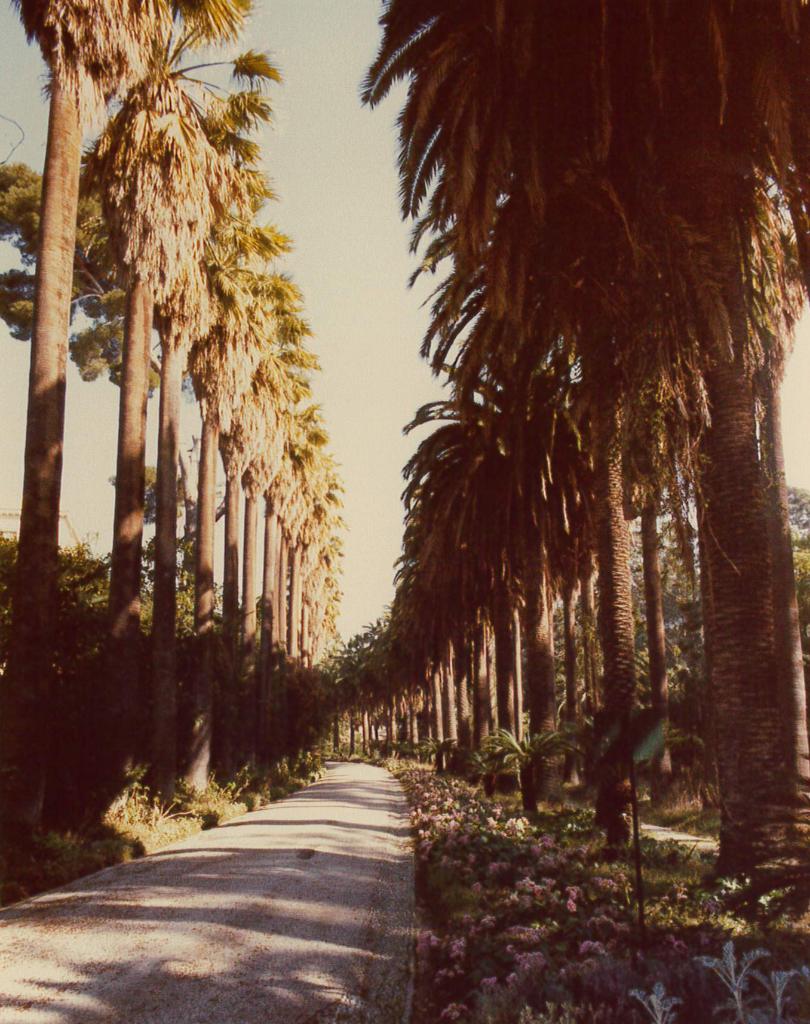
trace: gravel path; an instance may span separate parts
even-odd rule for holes
[[[359,764],[331,764],[324,779],[292,797],[195,836],[140,861],[117,866],[0,912],[0,1023],[5,1024],[285,1024],[402,1024],[407,1011],[413,904],[413,868],[406,803],[399,783],[381,769]]]
[[[642,823],[639,829],[644,836],[661,842],[671,841],[690,846],[699,852],[716,852],[719,848],[718,841],[708,836],[698,836],[662,826]]]

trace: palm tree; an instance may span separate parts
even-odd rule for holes
[[[661,579],[658,549],[657,509],[654,503],[647,501],[641,511],[641,527],[646,620],[652,705],[666,728],[669,719],[668,702],[668,683],[666,663],[666,646]],[[671,781],[672,767],[668,746],[666,739],[663,749],[654,759],[652,765],[652,799],[659,799]]]
[[[233,416],[243,395],[250,386],[253,375],[270,336],[267,320],[271,313],[260,308],[261,279],[235,262],[229,254],[225,261],[212,263],[209,270],[216,313],[209,333],[193,345],[190,354],[190,367],[203,416],[200,474],[198,484],[198,526],[195,551],[195,630],[198,640],[198,661],[193,690],[195,714],[185,778],[193,788],[204,788],[207,779],[211,754],[213,694],[214,590],[214,536],[217,452],[220,433],[230,429]]]
[[[198,48],[233,41],[243,24],[248,10],[240,0],[226,3],[175,9],[173,24],[154,33],[147,73],[130,91],[96,144],[88,162],[89,175],[101,191],[105,215],[127,280],[129,314],[125,338],[110,595],[110,665],[117,686],[113,728],[117,764],[125,769],[133,757],[131,723],[137,689],[140,633],[139,604],[147,368],[149,364],[153,303],[159,309],[165,368],[163,412],[164,465],[161,469],[161,503],[157,606],[157,666],[158,778],[161,785],[171,789],[171,722],[173,715],[173,579],[175,568],[172,518],[176,504],[168,500],[176,478],[176,394],[182,367],[177,365],[190,341],[206,332],[210,317],[204,262],[205,246],[214,225],[233,205],[249,208],[249,191],[254,179],[239,173],[228,149],[219,144],[226,101],[212,98],[213,89],[200,81],[185,61]],[[251,54],[231,62],[235,75],[261,81],[278,75]],[[208,455],[211,438],[206,436],[204,447]]]
[[[18,4],[28,38],[37,41],[51,73],[48,136],[43,177],[30,368],[23,493],[9,663],[0,690],[0,740],[3,782],[0,797],[0,815],[7,826],[35,827],[41,822],[49,735],[47,709],[52,686],[55,621],[54,617],[64,422],[65,376],[81,158],[82,127],[90,115],[141,72],[147,41],[166,13],[162,4],[132,0],[102,0],[90,5],[21,0]]]
[[[411,79],[400,127],[403,213],[419,217],[414,245],[428,237],[424,265],[431,270],[451,256],[454,268],[438,296],[438,313],[424,345],[438,369],[452,357],[462,380],[477,380],[483,364],[511,348],[536,365],[563,348],[579,365],[592,410],[598,505],[599,617],[605,660],[604,724],[618,729],[633,701],[632,626],[621,462],[631,435],[632,403],[644,386],[653,387],[687,477],[699,480],[705,495],[707,553],[714,603],[713,671],[720,715],[721,783],[725,794],[721,862],[742,870],[790,851],[805,857],[804,820],[786,761],[778,706],[791,707],[792,728],[803,730],[796,703],[774,698],[775,637],[763,466],[758,458],[754,370],[763,356],[749,329],[754,282],[765,246],[763,207],[780,205],[773,191],[790,188],[794,220],[806,231],[810,176],[806,130],[807,77],[801,67],[809,21],[791,4],[765,9],[753,4],[648,6],[649,20],[627,18],[619,0],[587,10],[539,2],[516,5],[507,20],[499,6],[483,2],[451,6],[432,0],[416,5],[394,0],[383,9],[383,44],[367,80],[366,99],[376,103],[399,78]],[[604,780],[602,804],[619,808],[622,780]],[[510,332],[481,329],[482,309],[512,324]]]

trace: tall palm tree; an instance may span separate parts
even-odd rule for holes
[[[753,371],[762,358],[748,328],[762,204],[773,201],[774,187],[790,188],[794,220],[806,229],[810,177],[806,125],[807,14],[797,4],[645,5],[645,18],[627,17],[627,6],[617,0],[588,9],[538,2],[516,4],[506,19],[501,6],[482,2],[451,6],[432,0],[416,5],[394,0],[383,8],[383,44],[367,80],[366,99],[376,103],[399,78],[411,79],[400,123],[403,212],[419,217],[414,244],[429,237],[424,263],[431,270],[450,255],[455,269],[438,299],[444,310],[425,342],[440,367],[454,347],[462,375],[477,377],[483,359],[516,340],[480,331],[477,316],[484,307],[524,328],[525,358],[539,361],[563,345],[581,364],[583,380],[591,384],[599,501],[600,591],[599,614],[605,657],[605,717],[614,728],[627,715],[633,692],[626,528],[620,514],[621,456],[627,440],[628,409],[642,384],[654,384],[686,464],[699,442],[703,458],[689,467],[705,491],[707,559],[712,574],[715,690],[725,712],[720,718],[721,784],[725,794],[721,861],[739,870],[806,850],[804,814],[787,766],[774,687],[774,624],[763,467],[758,458]],[[793,701],[793,728],[803,729]]]
[[[147,73],[130,91],[96,144],[88,161],[88,172],[101,191],[104,211],[125,275],[130,313],[125,334],[110,596],[110,665],[117,687],[112,733],[118,766],[125,769],[133,757],[131,722],[137,688],[140,634],[139,593],[142,534],[146,388],[151,342],[153,304],[159,309],[165,368],[163,412],[164,455],[160,493],[167,498],[176,478],[176,397],[183,353],[192,339],[206,332],[210,317],[204,261],[206,243],[215,223],[234,205],[249,209],[250,178],[238,171],[230,152],[211,138],[221,131],[225,101],[211,96],[214,90],[197,79],[188,57],[199,48],[234,41],[250,9],[240,0],[175,8],[172,23],[154,34]],[[171,788],[171,729],[173,681],[171,648],[173,596],[170,589],[176,561],[170,535],[175,504],[161,501],[161,541],[158,546],[158,722],[167,735],[158,738],[160,784]],[[266,62],[254,64],[251,55],[231,62],[234,74],[260,81],[275,75]],[[145,310],[140,320],[133,314]]]
[[[657,510],[654,503],[646,501],[641,514],[641,527],[646,624],[652,706],[659,716],[665,728],[668,724],[668,681],[666,663],[666,643],[659,555],[659,541],[657,525]],[[655,758],[652,765],[652,799],[659,799],[671,781],[672,767],[668,743],[665,736],[663,749]]]
[[[83,125],[107,100],[141,72],[149,37],[166,14],[162,3],[136,0],[100,0],[92,4],[21,0],[18,4],[28,38],[37,41],[50,72],[50,103],[35,284],[22,506],[9,661],[0,692],[0,747],[2,751],[2,785],[0,815],[7,826],[35,827],[41,822],[49,732],[47,709],[52,685],[56,621],[54,617],[63,444],[66,358],[72,286]]]

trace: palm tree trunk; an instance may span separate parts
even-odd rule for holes
[[[287,633],[288,610],[289,572],[289,543],[282,524],[279,524],[278,537],[278,562],[276,582],[276,602],[275,606],[277,617],[276,642],[279,648],[289,653]]]
[[[448,641],[446,658],[442,666],[442,685],[443,719],[446,738],[458,743],[458,715],[456,697],[455,661],[452,641]]]
[[[258,516],[258,500],[246,492],[244,507],[244,529],[242,583],[242,618],[240,672],[244,695],[241,717],[242,721],[241,728],[245,756],[249,762],[254,762],[256,754],[256,737],[254,717],[257,709],[256,672],[256,642],[257,628],[256,605],[256,563]]]
[[[173,344],[164,344],[162,353],[158,443],[154,597],[152,634],[153,680],[152,774],[155,787],[167,800],[173,797],[177,763],[176,736],[177,724],[176,587],[177,565],[177,472],[179,453],[180,410],[183,361],[182,350]]]
[[[303,662],[306,667],[311,667],[310,648],[310,608],[309,603],[306,597],[302,597],[301,604],[301,654]]]
[[[219,704],[218,726],[220,731],[218,739],[217,762],[225,776],[230,775],[232,770],[234,736],[237,712],[239,637],[239,515],[241,500],[241,485],[238,475],[226,474],[224,548],[222,602],[222,633],[225,659],[218,692]]]
[[[484,628],[484,645],[486,664],[486,669],[489,697],[489,717],[490,731],[497,729],[498,715],[498,690],[497,659],[494,630],[490,621],[485,621]]]
[[[236,653],[239,615],[239,513],[241,501],[241,486],[238,478],[233,476],[226,479],[225,509],[225,535],[222,602],[223,634],[229,656],[236,660]]]
[[[259,763],[266,766],[271,761],[272,709],[272,676],[274,665],[274,636],[278,609],[276,605],[280,524],[274,513],[270,500],[266,499],[264,525],[262,607],[259,669],[257,675],[256,702],[256,741]]]
[[[114,745],[111,751],[111,770],[120,777],[134,764],[137,753],[140,670],[141,660],[140,597],[144,507],[146,426],[153,306],[150,291],[142,281],[136,279],[128,290],[120,400],[109,606],[110,628],[108,651],[109,678],[113,689],[109,738]]]
[[[207,417],[203,423],[199,470],[195,572],[195,630],[198,654],[192,692],[193,718],[190,751],[185,777],[188,784],[195,789],[204,789],[207,784],[211,755],[212,729],[214,634],[214,538],[216,507],[216,469],[218,446],[218,430]]]
[[[519,609],[515,607],[513,614],[512,633],[513,637],[514,691],[515,727],[515,735],[518,740],[523,740],[523,725],[524,705],[522,639],[522,627]]]
[[[563,613],[564,659],[566,685],[565,694],[565,710],[564,714],[566,726],[571,730],[575,728],[578,718],[578,696],[575,631],[575,588],[571,580],[566,580],[563,587]],[[569,750],[565,755],[564,772],[564,780],[573,785],[579,785],[579,771],[576,756]]]
[[[555,669],[552,633],[552,618],[548,600],[546,573],[542,552],[538,546],[530,552],[526,562],[525,585],[525,598],[526,690],[529,712],[529,729],[531,734],[552,732],[556,729],[555,712]],[[545,764],[539,772],[538,784],[534,790],[539,798],[547,797],[553,787],[554,773],[550,764]]]
[[[471,691],[472,687],[473,661],[472,655],[474,645],[468,641],[455,644],[456,688],[457,706],[458,740],[459,746],[465,749],[471,749],[473,744],[474,729],[473,720],[473,701]]]
[[[515,711],[514,646],[511,633],[513,617],[508,604],[498,601],[495,613],[494,635],[496,664],[495,669],[497,685],[497,715],[498,727],[514,733],[516,728]]]
[[[433,727],[434,737],[438,742],[442,742],[445,738],[444,718],[442,696],[442,671],[440,667],[433,668],[431,676],[431,697],[433,717]]]
[[[592,717],[599,708],[598,689],[598,674],[596,640],[596,626],[593,559],[590,553],[584,558],[580,578],[580,604],[583,659],[583,670],[585,689],[585,713]]]
[[[67,346],[70,317],[82,134],[76,103],[55,77],[52,81],[45,166],[43,174],[28,393],[23,492],[8,665],[0,683],[0,826],[10,829],[34,830],[42,821],[50,738],[49,706],[52,693],[57,622],[58,538],[62,467]]]
[[[287,638],[288,653],[290,657],[296,659],[300,657],[300,624],[301,612],[300,608],[301,596],[301,571],[302,549],[299,541],[293,546],[290,570],[290,605]]]
[[[196,528],[196,502],[190,476],[187,457],[179,446],[178,453],[181,486],[184,511],[184,533],[183,538],[184,542],[190,541]]]
[[[705,807],[718,807],[719,790],[716,717],[712,686],[713,672],[712,642],[715,632],[712,593],[707,554],[706,525],[702,499],[696,493],[696,500],[701,610],[703,642],[703,685],[700,695],[701,738],[703,743],[703,777],[702,800]]]
[[[596,455],[595,463],[596,535],[599,572],[599,605],[598,624],[604,660],[604,704],[600,733],[626,728],[635,697],[635,635],[630,567],[630,533],[624,516],[619,411],[606,387],[601,393],[595,412]],[[629,838],[630,803],[629,766],[621,761],[601,771],[597,807],[597,821],[606,831],[609,846],[627,842]]]
[[[668,683],[666,665],[666,643],[659,555],[659,541],[657,527],[657,513],[654,505],[648,503],[641,511],[641,525],[645,606],[652,708],[662,723],[664,746],[652,762],[652,778],[651,793],[653,801],[658,801],[667,789],[672,777],[672,767],[667,740],[669,719]]]
[[[810,782],[810,753],[807,729],[807,698],[794,567],[782,435],[780,386],[768,373],[765,380],[766,392],[764,407],[763,438],[769,485],[767,493],[772,572],[775,641],[778,677],[782,701],[781,720],[784,726],[785,757],[797,796],[806,791]]]
[[[486,625],[480,618],[475,629],[473,647],[473,739],[475,748],[480,748],[483,741],[491,732],[491,710],[489,676],[487,670]]]
[[[418,744],[420,739],[419,730],[418,717],[415,705],[415,697],[411,695],[408,701],[408,714],[409,736],[409,741],[414,747]]]
[[[705,441],[704,491],[707,551],[713,603],[713,689],[717,714],[718,758],[722,808],[719,867],[723,873],[750,871],[759,865],[793,859],[807,863],[808,812],[797,798],[794,751],[786,748],[786,729],[782,719],[784,696],[774,684],[777,673],[773,621],[773,591],[765,487],[758,451],[753,389],[740,356],[733,364],[720,352],[706,378],[713,419]],[[738,332],[746,330],[740,313]]]
[[[386,751],[390,755],[393,751],[393,746],[396,741],[396,714],[394,704],[394,699],[390,698],[388,702],[387,709],[386,729],[387,735]]]

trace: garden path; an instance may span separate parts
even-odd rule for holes
[[[657,825],[641,823],[640,830],[643,836],[660,842],[672,841],[691,846],[699,852],[717,852],[719,846],[717,840],[709,836],[699,836]]]
[[[366,765],[334,763],[322,780],[294,796],[192,837],[141,860],[108,869],[0,912],[0,1021],[4,1024],[207,1024],[402,1024],[408,1006],[413,902],[413,866],[406,801],[399,783],[383,770]]]

